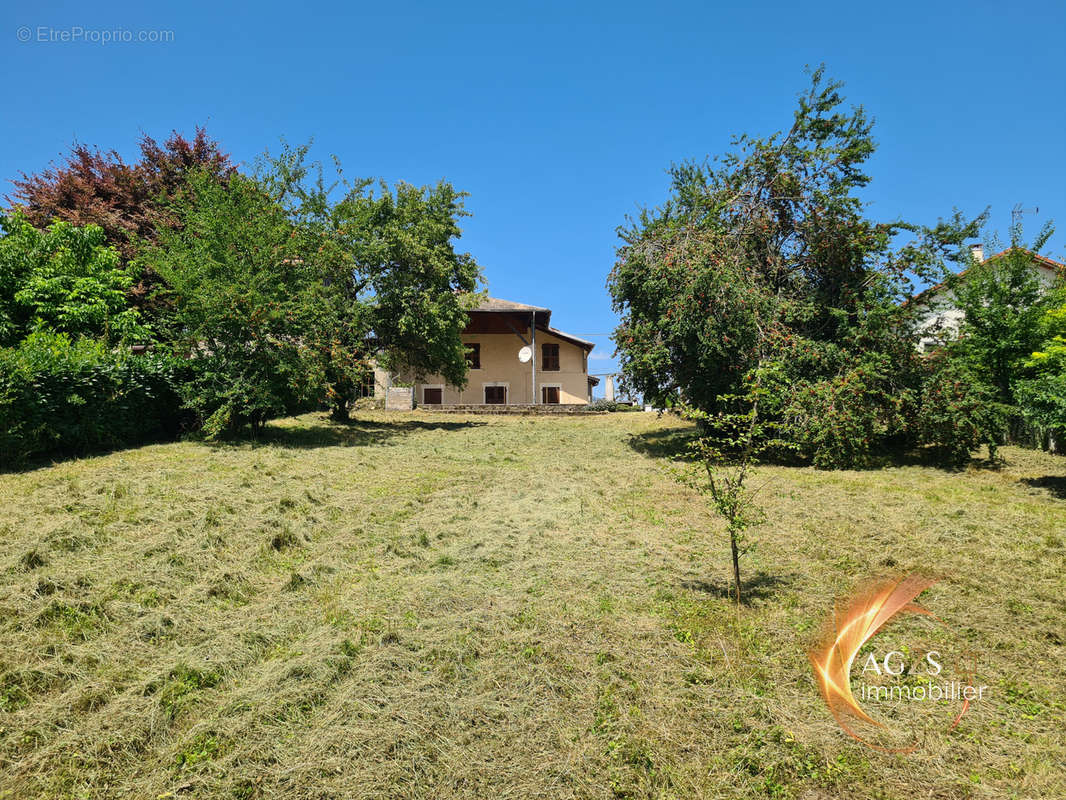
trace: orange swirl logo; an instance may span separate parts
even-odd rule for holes
[[[856,720],[883,729],[886,725],[867,713],[854,697],[851,679],[852,668],[861,649],[891,621],[907,615],[922,615],[944,626],[944,622],[914,600],[937,581],[918,575],[909,575],[902,578],[879,582],[868,590],[857,595],[836,614],[834,628],[829,630],[821,644],[808,654],[823,698],[839,726],[851,737],[881,752],[903,753],[912,752],[917,746],[917,741],[902,747],[881,746],[855,731]],[[975,699],[983,698],[988,686],[975,687],[969,679],[940,684],[928,682],[893,686],[862,686],[863,699],[961,701],[961,707],[946,730],[954,729]],[[922,669],[907,665],[903,650],[891,650],[879,661],[872,652],[866,658],[862,672],[875,671],[877,676],[910,677],[920,673]],[[941,676],[940,652],[930,649],[921,663],[926,678]],[[964,667],[959,677],[970,678],[973,674]]]

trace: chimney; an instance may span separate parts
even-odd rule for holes
[[[975,263],[982,263],[984,260],[983,244],[978,243],[970,245],[971,255]]]

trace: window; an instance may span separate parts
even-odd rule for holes
[[[542,344],[542,358],[541,369],[544,371],[560,371],[559,356],[559,344]]]
[[[375,396],[375,377],[373,371],[369,371],[362,374],[356,393],[356,398],[371,398]]]
[[[560,390],[558,386],[542,386],[542,404],[560,404]]]
[[[506,404],[507,386],[484,386],[485,404]]]
[[[480,358],[480,344],[476,343],[468,343],[465,345],[466,349],[466,358],[469,369],[481,369]]]
[[[427,405],[434,404],[442,404],[442,387],[424,387],[423,392],[423,403]]]

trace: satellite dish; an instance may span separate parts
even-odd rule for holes
[[[518,358],[521,363],[528,363],[531,359],[533,354],[532,349],[528,346],[523,346],[518,353]]]

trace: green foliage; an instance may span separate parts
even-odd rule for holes
[[[102,343],[84,339],[72,340],[65,334],[40,333],[31,334],[18,348],[0,350],[0,465],[11,466],[45,452],[83,453],[98,449],[136,444],[155,437],[174,435],[184,422],[176,389],[187,375],[184,360],[158,354],[137,356],[111,351]]]
[[[969,460],[971,452],[987,444],[991,458],[995,459],[997,445],[1005,432],[1009,408],[997,401],[995,390],[986,383],[961,360],[944,357],[934,359],[931,372],[922,389],[919,408],[914,427],[918,441],[931,447],[942,463],[957,467],[964,466]]]
[[[145,331],[138,325],[137,312],[128,307],[126,293],[134,282],[130,273],[120,267],[117,250],[106,244],[103,230],[93,224],[81,229],[63,221],[55,221],[44,231],[36,230],[18,210],[0,219],[0,346],[15,345],[32,331],[49,330],[79,336],[102,337],[112,341],[144,335]]]
[[[250,426],[254,436],[270,418],[305,410],[325,400],[345,419],[375,359],[394,368],[440,374],[456,386],[465,383],[466,364],[461,335],[480,275],[471,256],[454,252],[465,197],[446,183],[419,188],[404,184],[374,192],[368,180],[348,186],[340,200],[305,161],[307,148],[286,148],[278,159],[265,158],[254,178],[237,173],[201,129],[191,143],[176,135],[162,148],[145,138],[143,164],[133,167],[80,147],[64,168],[19,182],[35,219],[60,218],[45,231],[36,230],[20,211],[0,220],[0,346],[17,346],[29,333],[69,333],[71,338],[33,338],[23,351],[5,354],[8,376],[7,396],[15,398],[35,379],[29,362],[49,351],[57,365],[44,367],[75,405],[86,403],[81,380],[108,382],[96,374],[128,362],[81,337],[114,344],[132,339],[149,340],[177,356],[181,381],[167,383],[209,438]],[[61,422],[36,419],[61,406],[54,400],[24,408],[26,420],[5,406],[13,427],[6,435],[11,458],[22,458],[50,445],[75,450],[124,442],[142,434],[114,427],[125,407],[86,409],[102,419],[73,420],[60,432]],[[106,237],[124,240],[126,256],[137,256],[128,270]],[[152,310],[152,331],[141,325],[135,305]],[[118,380],[113,400],[139,392]],[[71,217],[105,223],[76,227],[64,219]],[[88,205],[67,207],[72,191]],[[143,425],[155,431],[157,417],[148,413]],[[159,355],[142,364],[172,363]],[[131,212],[116,223],[114,208]],[[151,279],[134,286],[137,274]]]
[[[467,368],[466,351],[460,336],[468,321],[468,311],[481,300],[474,292],[480,279],[479,269],[469,253],[456,253],[452,242],[462,234],[457,221],[467,213],[463,210],[464,195],[443,181],[432,187],[417,187],[402,183],[391,191],[383,183],[378,194],[352,193],[335,211],[344,244],[351,253],[373,299],[373,330],[385,365],[398,370],[408,369],[419,375],[436,374],[453,386],[465,386]]]
[[[879,398],[871,391],[860,373],[851,371],[842,375],[816,382],[804,387],[805,391],[793,399],[792,407],[796,413],[796,421],[793,428],[797,442],[815,466],[822,469],[863,467],[870,463],[872,446],[885,433],[885,426],[879,414],[880,408]]]
[[[1040,319],[1041,344],[1024,365],[1029,375],[1014,384],[1014,391],[1023,413],[1028,420],[1046,429],[1059,439],[1066,437],[1066,290],[1060,288],[1049,297],[1047,309]]]
[[[1020,246],[1020,230],[1014,230],[1014,246],[998,257],[973,265],[964,273],[949,279],[948,284],[956,307],[965,314],[957,341],[950,345],[955,356],[967,360],[970,368],[996,389],[998,402],[1014,405],[1013,386],[1024,374],[1027,361],[1043,340],[1041,323],[1045,310],[1045,289],[1036,276],[1034,260],[1029,250]],[[1038,249],[1053,231],[1048,225],[1038,238],[1033,249]]]
[[[979,221],[967,222],[957,216],[930,229],[900,222],[878,223],[864,217],[858,193],[871,179],[862,170],[874,148],[870,123],[861,107],[844,112],[838,84],[825,80],[818,69],[809,90],[801,96],[790,130],[762,140],[743,136],[735,140],[737,150],[710,164],[683,163],[672,168],[673,194],[663,207],[643,213],[621,233],[623,244],[608,283],[621,322],[614,335],[626,384],[655,404],[689,406],[712,416],[728,409],[732,398],[746,396],[756,367],[766,394],[759,417],[778,426],[778,435],[821,467],[853,467],[869,463],[871,452],[907,438],[907,409],[919,391],[922,372],[910,317],[915,311],[899,302],[911,293],[911,277],[940,278],[947,270],[947,261],[963,259],[963,241],[977,231]],[[899,247],[893,243],[905,232],[912,240]]]
[[[159,244],[148,249],[142,258],[166,283],[167,300],[174,310],[167,333],[178,350],[190,358],[194,377],[180,389],[187,408],[194,413],[209,438],[250,425],[255,435],[268,419],[295,412],[316,401],[321,367],[305,337],[312,328],[321,281],[317,280],[322,258],[315,243],[297,229],[284,211],[255,181],[238,174],[222,185],[208,175],[192,175],[187,193],[176,200],[171,211],[181,223],[180,229],[159,232]]]
[[[910,341],[899,337],[891,325],[896,316],[891,313],[868,313],[847,328],[839,343],[825,343],[813,348],[805,341],[806,355],[793,348],[788,366],[783,365],[781,372],[790,377],[780,381],[784,436],[817,467],[825,469],[862,467],[872,465],[876,452],[890,446],[906,432],[921,378],[922,364]]]
[[[364,179],[349,184],[339,175],[331,186],[324,181],[322,166],[306,163],[307,147],[285,147],[277,158],[265,158],[259,165],[258,180],[295,223],[298,234],[311,239],[321,281],[315,325],[308,333],[321,357],[326,396],[336,418],[344,419],[373,358],[387,369],[439,375],[452,385],[465,386],[467,365],[461,334],[468,321],[467,311],[480,301],[475,292],[481,274],[471,255],[455,251],[465,195],[443,181],[432,187],[416,187],[402,182],[393,188]],[[336,203],[331,198],[339,188],[344,193]]]

